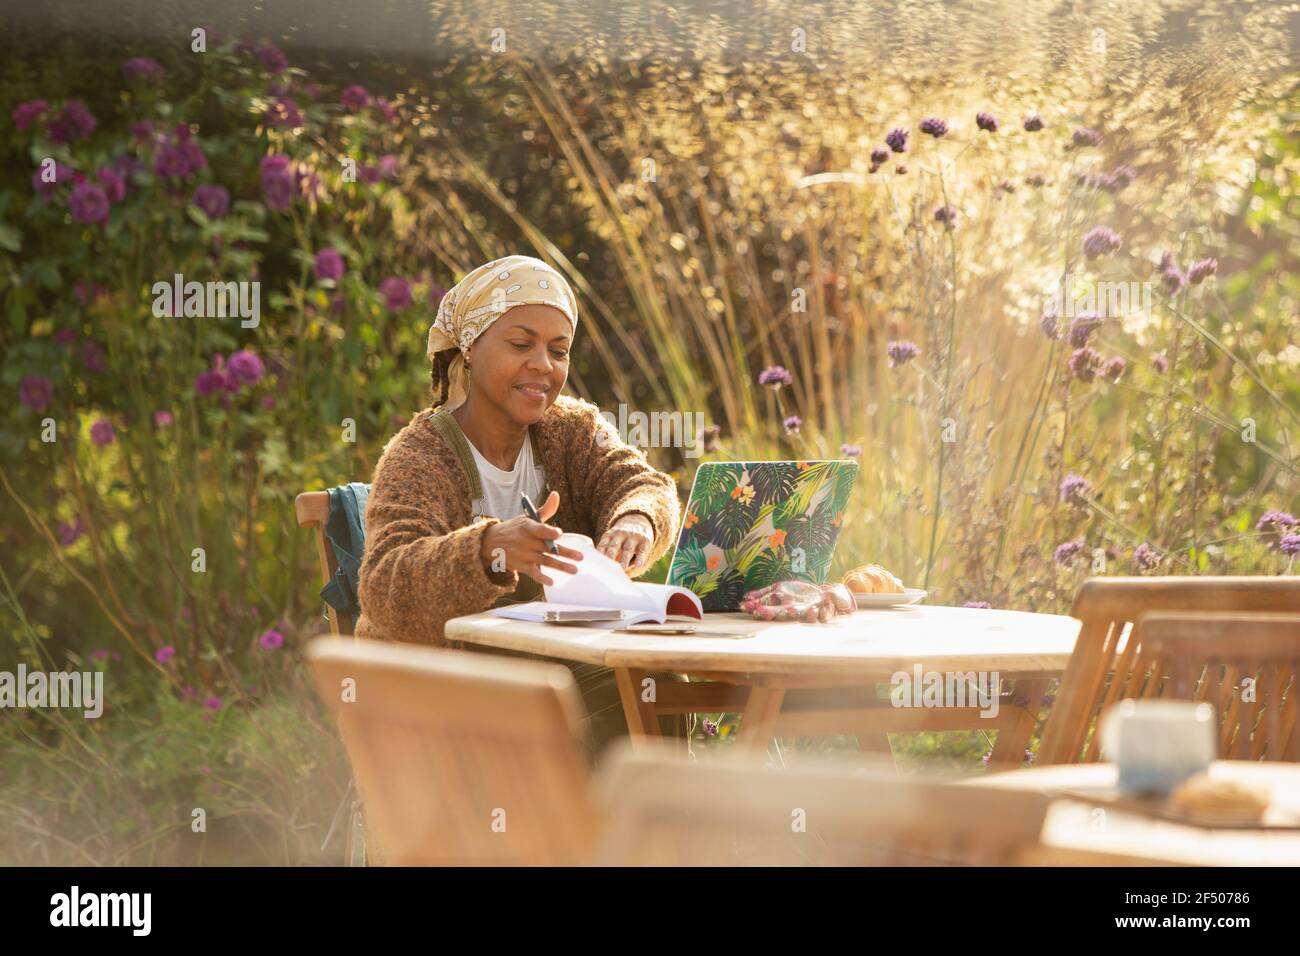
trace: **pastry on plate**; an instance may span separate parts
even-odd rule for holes
[[[1262,818],[1270,803],[1270,795],[1266,789],[1236,781],[1210,778],[1206,773],[1200,773],[1183,782],[1169,797],[1169,803],[1180,810],[1200,817],[1230,820],[1257,820]]]
[[[903,584],[899,579],[884,567],[874,564],[866,564],[850,571],[843,577],[843,583],[853,592],[863,594],[900,594],[904,592]]]

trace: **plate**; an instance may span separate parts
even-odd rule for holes
[[[926,597],[928,593],[925,589],[905,588],[903,593],[882,594],[866,594],[853,592],[856,604],[858,609],[879,609],[906,606],[918,603]]]

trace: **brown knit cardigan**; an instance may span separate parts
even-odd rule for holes
[[[488,517],[472,520],[469,477],[456,454],[428,421],[434,409],[426,409],[389,441],[377,465],[365,514],[366,542],[358,592],[362,613],[355,629],[358,637],[443,645],[445,624],[450,618],[484,611],[519,585],[518,573],[489,576],[480,554],[482,535],[498,518]],[[547,489],[559,492],[560,505],[551,522],[564,530],[589,535],[595,542],[621,516],[637,512],[650,518],[656,534],[646,567],[663,555],[676,539],[680,508],[674,481],[648,464],[644,451],[625,445],[591,403],[561,395],[533,427],[536,448]],[[604,429],[603,447],[596,437]]]

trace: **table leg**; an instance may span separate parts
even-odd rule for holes
[[[615,668],[615,675],[621,701],[631,740],[636,744],[643,742],[647,737],[660,737],[661,733],[653,702],[644,700],[642,682],[646,675],[646,671],[627,668]]]
[[[1019,707],[1015,723],[999,731],[988,766],[990,771],[1017,769],[1023,764],[1027,747],[1037,721],[1051,679],[1017,679],[1012,697],[1013,701],[1023,699],[1024,703]]]
[[[744,750],[760,752],[765,751],[773,736],[777,720],[785,694],[784,688],[764,686],[754,686],[751,690],[742,717],[736,745]]]

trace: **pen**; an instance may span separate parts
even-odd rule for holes
[[[522,505],[528,517],[539,522],[542,520],[534,505],[526,494],[521,494]],[[546,545],[549,552],[553,554],[558,554],[558,549],[553,540],[547,540]]]

